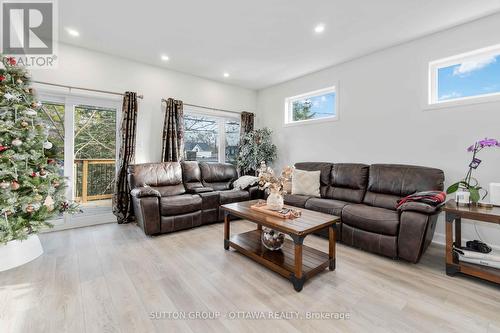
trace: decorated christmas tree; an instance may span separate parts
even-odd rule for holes
[[[78,210],[78,206],[66,200],[65,195],[65,182],[62,169],[55,160],[46,157],[46,150],[51,148],[52,144],[48,139],[48,133],[40,116],[43,107],[41,103],[37,101],[33,90],[30,86],[29,74],[25,69],[17,65],[15,59],[0,55],[0,215],[0,244],[17,239],[26,239],[30,234],[38,232],[42,228],[51,226],[48,220],[56,215],[66,212],[72,213]]]

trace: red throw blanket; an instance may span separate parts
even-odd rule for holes
[[[406,202],[420,202],[428,204],[433,206],[437,206],[443,203],[446,199],[446,193],[441,191],[424,191],[422,192],[417,192],[398,200],[398,208]]]

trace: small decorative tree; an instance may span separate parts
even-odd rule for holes
[[[255,173],[261,162],[264,162],[268,165],[276,159],[277,155],[277,148],[271,141],[271,137],[272,131],[268,128],[263,128],[261,129],[254,130],[248,133],[243,137],[239,147],[239,153],[237,159],[237,164],[243,174],[248,174]]]
[[[39,115],[42,107],[41,103],[36,100],[30,84],[29,75],[24,68],[17,66],[14,58],[6,58],[0,54],[0,229],[0,244],[4,244],[10,241],[26,239],[30,234],[36,233],[42,228],[52,226],[46,221],[57,214],[65,212],[73,213],[80,209],[76,204],[69,202],[65,199],[65,181],[61,169],[54,160],[48,159],[44,152],[53,146],[48,140],[48,133]]]

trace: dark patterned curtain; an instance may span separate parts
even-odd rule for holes
[[[122,116],[120,134],[120,138],[121,136],[119,155],[117,159],[118,169],[115,181],[115,188],[112,200],[113,212],[117,219],[118,223],[127,223],[133,220],[133,213],[129,187],[127,177],[127,169],[130,164],[134,162],[136,137],[137,109],[137,94],[134,92],[126,92],[123,99]]]
[[[164,124],[163,134],[162,155],[162,161],[166,162],[169,161],[181,161],[183,156],[184,146],[184,130],[183,107],[183,102],[179,100],[175,100],[172,98],[168,98],[167,103]]]
[[[241,113],[240,132],[240,140],[248,133],[254,130],[254,113],[247,112],[243,112]]]

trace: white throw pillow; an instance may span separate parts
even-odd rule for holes
[[[245,175],[240,177],[236,180],[233,183],[233,189],[238,190],[244,190],[253,185],[257,183],[258,183],[259,178],[258,177]]]
[[[314,197],[320,197],[320,171],[307,171],[295,169],[292,176],[292,194],[313,196]]]

